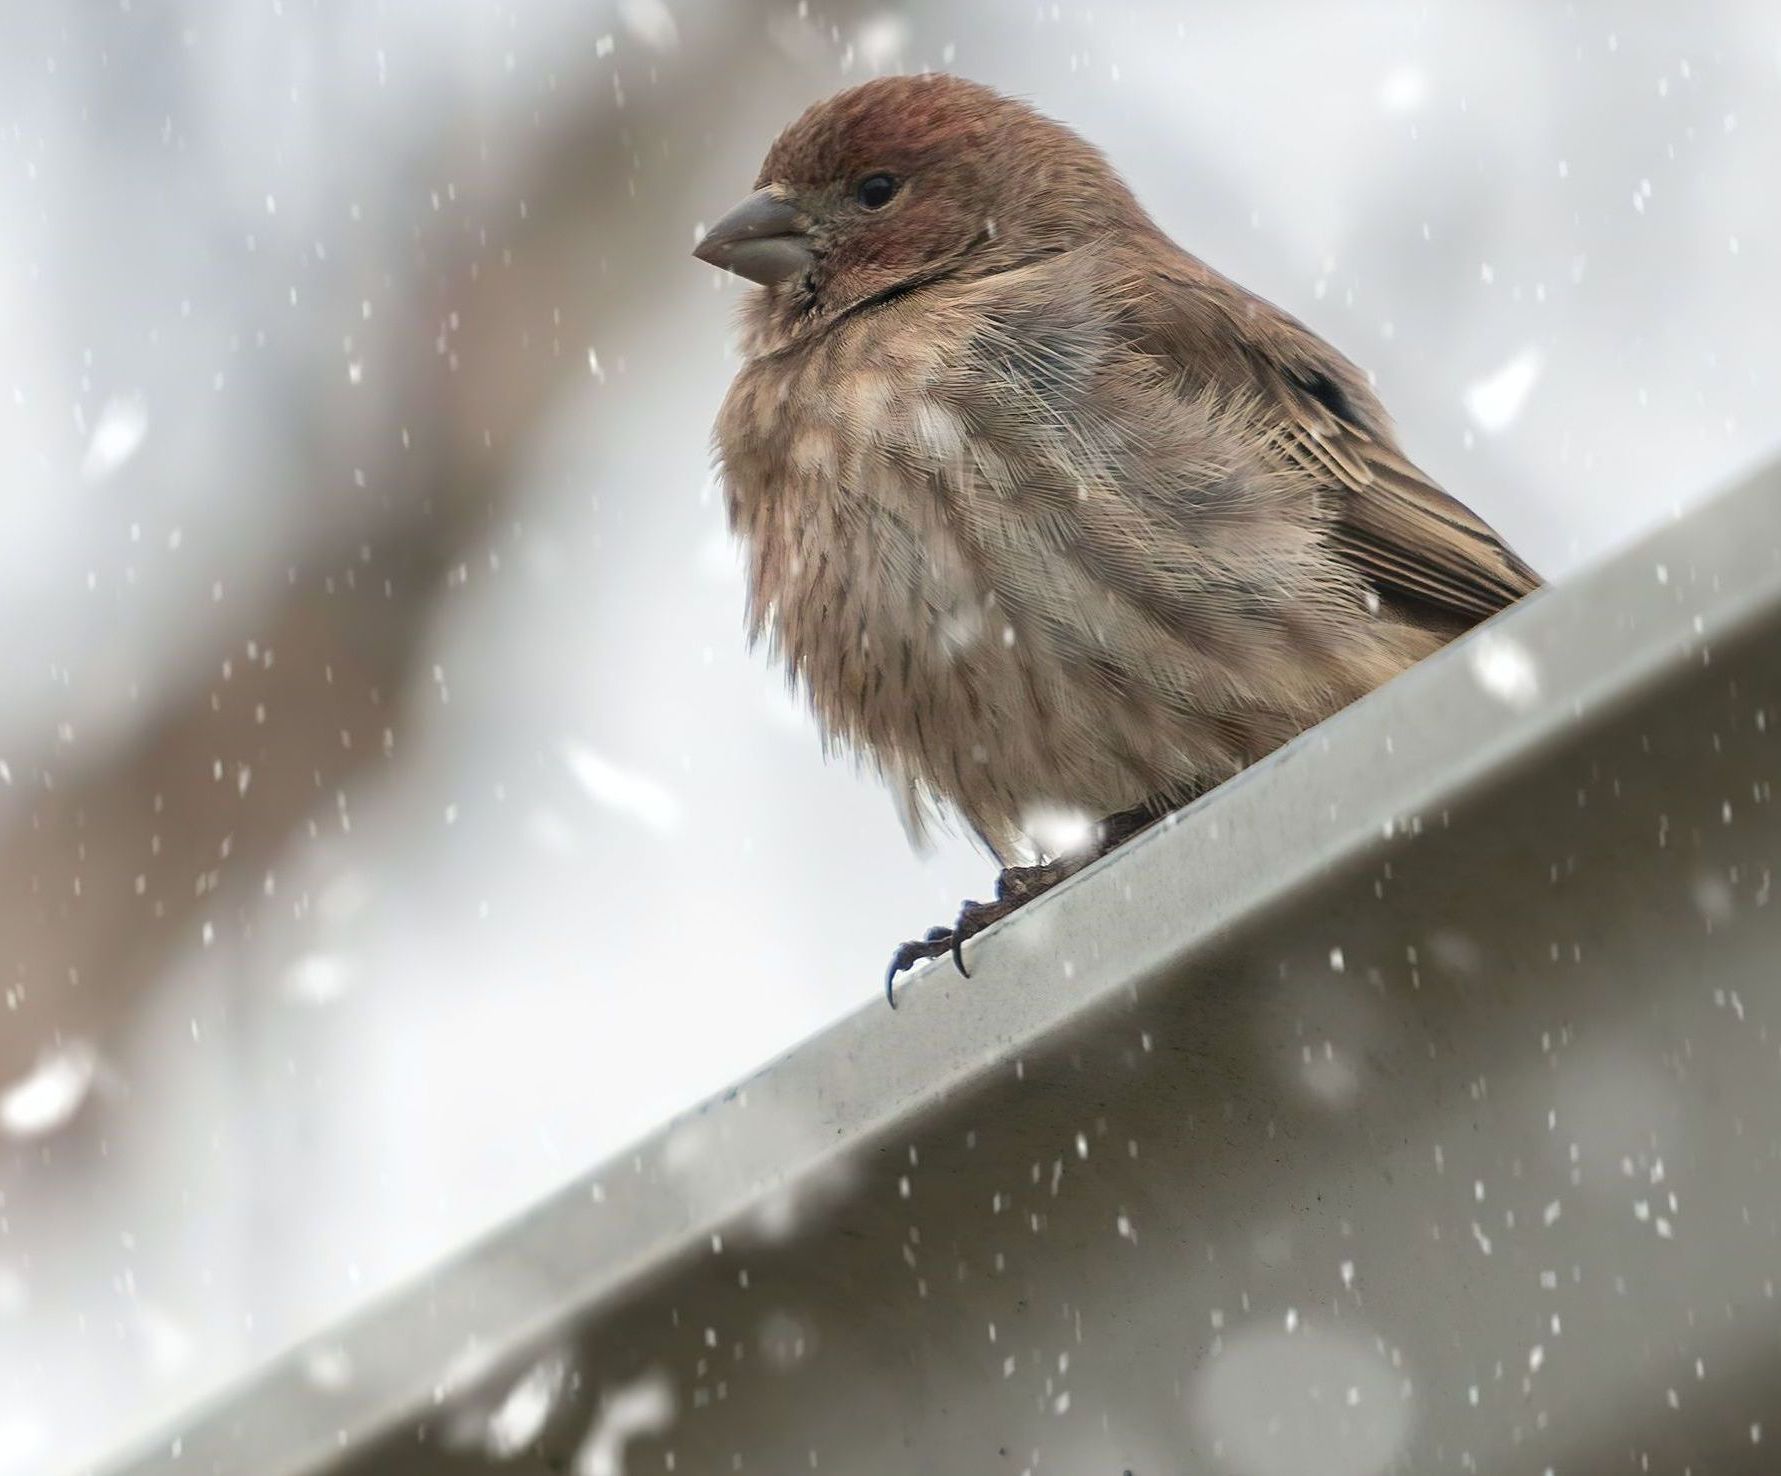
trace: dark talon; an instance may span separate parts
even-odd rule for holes
[[[1012,912],[1027,899],[1027,894],[1019,884],[1024,873],[1019,875],[1012,871],[1005,871],[998,880],[996,902],[984,903],[971,900],[965,902],[951,931],[951,948],[953,960],[960,974],[967,978],[971,976],[963,961],[962,952],[963,944]]]
[[[964,942],[978,930],[970,924],[982,905],[973,900],[966,900],[961,906],[958,918],[949,932],[950,951],[952,960],[961,977],[970,978],[970,973],[964,964],[962,951]]]
[[[966,978],[972,977],[963,959],[964,943],[1152,823],[1158,812],[1155,805],[1147,805],[1111,817],[1099,827],[1095,845],[1084,852],[1056,858],[1043,864],[1021,867],[1006,867],[997,877],[994,902],[965,901],[952,928],[934,927],[921,940],[903,944],[893,957],[885,980],[887,1001],[895,1008],[895,976],[917,963],[949,951],[959,975]]]
[[[892,1009],[896,1008],[894,993],[897,975],[922,961],[935,958],[945,951],[953,931],[939,925],[928,930],[923,939],[902,944],[894,954],[886,975],[885,986],[887,1001]]]

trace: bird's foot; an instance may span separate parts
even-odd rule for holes
[[[885,987],[887,1002],[895,1009],[895,983],[898,975],[920,962],[939,957],[952,947],[952,930],[941,925],[929,929],[922,939],[905,942],[895,952],[886,974]]]
[[[965,942],[1081,868],[1089,858],[1068,857],[1041,865],[1004,868],[997,880],[994,902],[965,901],[952,928],[932,927],[922,939],[904,943],[894,955],[886,976],[886,994],[894,1009],[894,988],[898,974],[919,962],[950,953],[960,974],[969,977],[962,955]]]

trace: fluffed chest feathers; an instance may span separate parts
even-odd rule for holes
[[[1060,805],[1106,816],[1158,797],[1177,799],[1228,776],[1374,683],[1332,682],[1307,654],[1326,649],[1360,610],[1333,578],[1310,521],[1311,498],[1292,476],[1254,468],[1231,449],[1241,408],[1183,401],[1090,326],[1062,336],[1023,329],[997,353],[941,321],[934,327],[835,338],[753,360],[738,376],[719,420],[718,436],[733,526],[748,548],[751,622],[805,688],[829,738],[871,756],[891,775],[951,802],[1002,851],[1033,809]]]
[[[945,379],[931,347],[904,342],[864,362],[832,347],[802,357],[774,356],[754,361],[739,374],[719,420],[718,441],[732,526],[746,548],[751,636],[764,638],[808,696],[829,740],[867,755],[894,778],[952,802],[984,833],[1004,837],[1034,805],[1060,801],[1061,758],[1049,752],[1051,697],[1026,660],[1014,614],[1000,604],[979,552],[955,533],[951,518],[972,474],[966,427],[941,391]]]

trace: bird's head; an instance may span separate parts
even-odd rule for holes
[[[760,284],[765,314],[784,333],[946,276],[986,276],[1147,222],[1138,204],[1101,154],[1071,130],[980,84],[940,73],[884,77],[847,90],[811,107],[779,136],[767,154],[753,193],[718,221],[695,249],[694,256]]]

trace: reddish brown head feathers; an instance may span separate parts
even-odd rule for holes
[[[906,289],[938,274],[984,276],[1104,234],[1148,225],[1134,199],[1098,151],[1067,129],[1017,101],[960,78],[929,74],[877,79],[818,103],[787,128],[771,148],[757,179],[757,194],[718,224],[699,251],[704,257],[771,287],[784,324],[819,321],[876,297]]]

